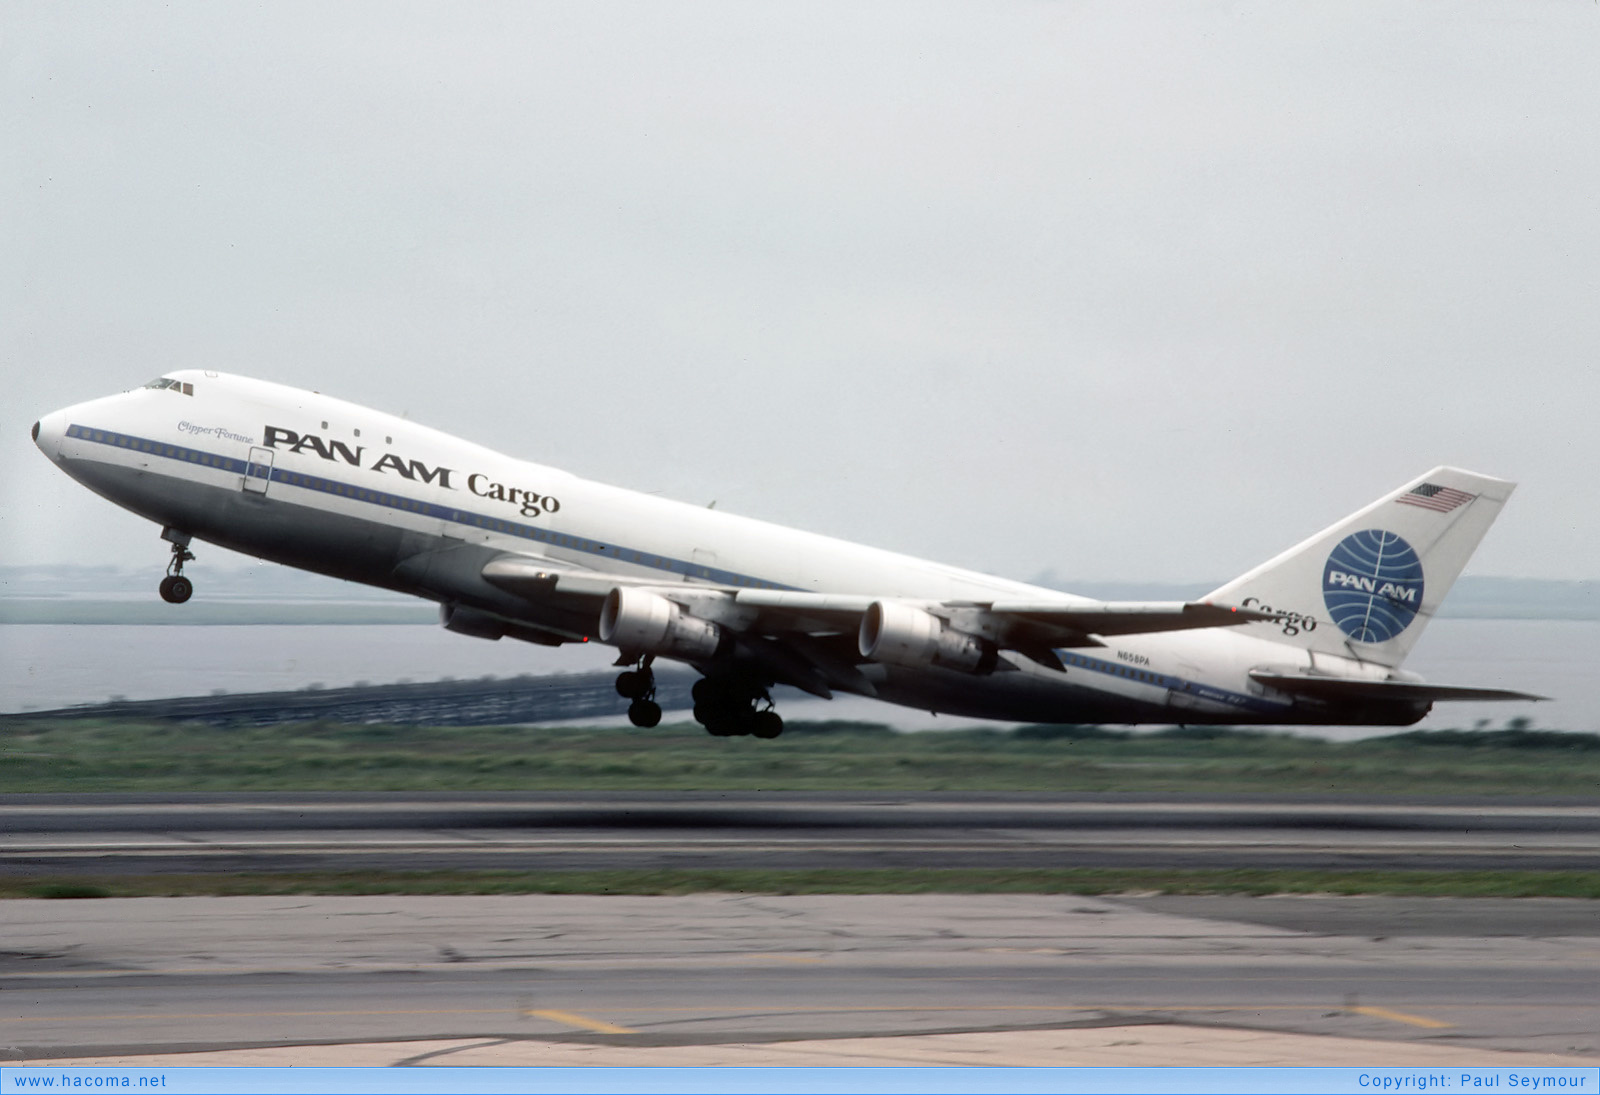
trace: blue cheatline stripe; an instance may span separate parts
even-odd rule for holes
[[[339,480],[273,467],[269,481],[460,525],[506,534],[538,543],[704,581],[745,588],[783,590],[797,589],[735,572],[559,532]],[[266,466],[190,447],[74,424],[65,432],[68,437],[107,445],[236,474],[262,477]]]
[[[756,589],[791,590],[798,589],[731,571],[571,535],[333,479],[274,467],[270,476],[272,482],[461,525],[507,534],[539,543],[717,584]],[[1271,712],[1285,710],[1283,705],[1178,677],[1161,674],[1063,649],[1056,652],[1065,665],[1096,673],[1152,685],[1232,707]],[[265,467],[244,460],[189,447],[74,424],[66,430],[69,437],[242,475],[258,475]]]
[[[1182,693],[1196,698],[1254,711],[1271,712],[1285,711],[1292,704],[1282,704],[1187,679],[1104,659],[1085,656],[1073,649],[1060,649],[1055,651],[1064,665]]]
[[[238,459],[191,448],[137,437],[107,430],[100,430],[74,424],[65,431],[67,437],[143,452],[169,459],[212,467],[240,474],[246,473],[246,462]]]

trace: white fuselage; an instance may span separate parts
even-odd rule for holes
[[[555,468],[516,459],[401,418],[311,392],[224,374],[189,371],[170,374],[175,386],[140,389],[74,406],[41,418],[36,441],[63,470],[113,502],[181,534],[281,563],[429,598],[443,604],[522,622],[552,637],[584,640],[595,633],[593,604],[539,603],[489,584],[480,575],[486,563],[505,555],[545,559],[556,568],[665,583],[952,602],[1025,599],[1066,605],[1088,603],[1087,599],[585,480]],[[1267,723],[1330,720],[1252,683],[1247,672],[1258,667],[1303,668],[1304,652],[1233,628],[1132,636],[1058,651],[1064,671],[1019,658],[1013,670],[982,677],[936,668],[913,670],[874,664],[859,667],[877,697],[915,707],[982,717],[1055,722]]]

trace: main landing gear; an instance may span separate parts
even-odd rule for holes
[[[634,727],[651,728],[661,723],[662,709],[654,700],[655,690],[655,679],[651,666],[652,656],[646,655],[640,661],[639,668],[625,671],[616,678],[615,687],[619,695],[630,700],[628,716]]]
[[[181,573],[185,562],[191,561],[196,557],[187,549],[191,538],[186,534],[169,529],[163,529],[162,536],[171,542],[171,556],[167,569],[167,576],[163,578],[159,586],[159,593],[164,601],[174,604],[181,604],[189,600],[193,592],[193,583]]]
[[[694,718],[714,736],[753,736],[765,739],[777,738],[783,732],[783,720],[774,709],[768,691],[758,682],[742,676],[708,676],[697,681],[692,688]],[[655,701],[655,679],[651,664],[654,656],[646,655],[638,659],[637,668],[628,668],[616,677],[615,687],[618,694],[631,701],[628,710],[629,721],[637,727],[648,728],[660,725],[662,709]],[[634,659],[625,653],[618,666],[634,666]]]
[[[696,682],[692,689],[694,718],[714,736],[732,736],[751,735],[765,739],[777,738],[783,731],[783,720],[774,709],[768,692],[757,683],[739,678],[708,676]]]

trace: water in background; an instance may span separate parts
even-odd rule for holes
[[[556,649],[507,640],[488,641],[455,634],[436,626],[382,625],[0,625],[0,711],[20,711],[118,699],[138,700],[224,692],[237,693],[414,681],[593,671],[610,664],[617,652],[601,645],[575,644]]]
[[[15,712],[105,701],[112,698],[141,699],[344,685],[594,671],[609,666],[616,652],[597,644],[552,649],[506,640],[491,642],[456,635],[437,627],[400,625],[232,626],[0,625],[0,711]],[[1538,727],[1600,731],[1600,675],[1592,671],[1600,655],[1600,621],[1440,619],[1433,622],[1406,666],[1434,682],[1510,688],[1555,697],[1552,703],[1440,704],[1419,728],[1472,727],[1482,719],[1497,727],[1511,717],[1529,717]],[[945,717],[848,697],[830,702],[796,698],[783,701],[782,712],[790,719],[860,718],[910,730],[995,724]],[[1387,730],[1330,728],[1313,733],[1339,739],[1367,736]]]

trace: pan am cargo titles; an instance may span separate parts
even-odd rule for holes
[[[405,479],[455,490],[463,489],[457,482],[461,472],[444,466],[432,467],[419,460],[403,458],[387,452],[364,464],[365,447],[280,427],[268,425],[264,427],[264,444],[267,448],[299,454],[310,453],[326,461],[340,463],[381,473],[394,473]],[[482,473],[474,472],[465,476],[465,489],[476,496],[519,507],[522,516],[533,518],[559,512],[560,500],[522,487],[505,485]]]

